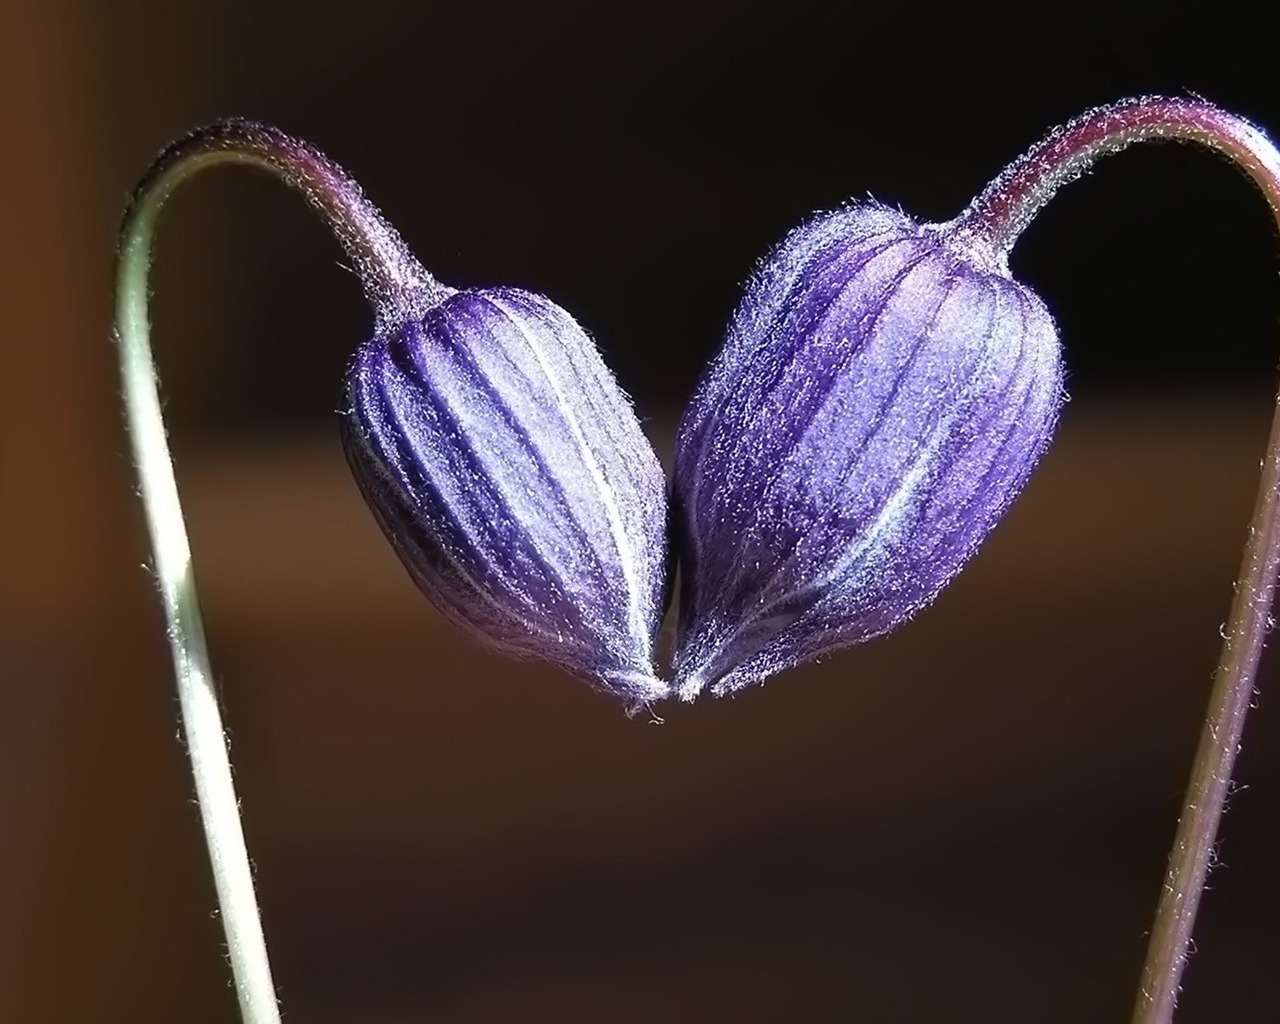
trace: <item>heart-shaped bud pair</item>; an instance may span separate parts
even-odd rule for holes
[[[789,666],[890,630],[930,601],[971,555],[1022,486],[1050,436],[1062,394],[1059,347],[1051,318],[1035,294],[1009,279],[978,245],[867,203],[813,221],[790,235],[757,275],[680,426],[674,492],[684,581],[674,679],[681,697],[730,693]],[[376,516],[418,585],[446,615],[494,647],[545,658],[634,705],[668,693],[654,671],[654,645],[667,594],[666,507],[661,469],[628,403],[580,326],[548,300],[511,289],[454,293],[363,346],[350,368],[346,446],[355,475]]]
[[[669,589],[668,521],[674,524],[683,585],[672,680],[680,697],[732,693],[790,666],[888,631],[930,602],[971,556],[1022,487],[1050,438],[1062,398],[1061,353],[1052,318],[1035,294],[1009,277],[1005,255],[1025,218],[998,188],[954,223],[926,226],[872,202],[817,217],[788,236],[758,271],[680,424],[670,518],[661,471],[633,413],[588,337],[569,315],[546,299],[509,289],[455,292],[433,283],[402,310],[383,310],[377,335],[359,351],[349,372],[346,447],[353,470],[377,517],[417,584],[446,615],[492,646],[548,659],[634,706],[671,692],[655,671],[655,644]]]
[[[1254,127],[1203,102],[1147,97],[1095,110],[1052,133],[999,176],[958,219],[923,225],[873,202],[818,217],[789,235],[759,270],[681,423],[670,517],[660,466],[628,402],[581,327],[550,300],[513,289],[454,291],[431,277],[347,174],[317,151],[265,125],[232,120],[196,131],[162,153],[141,185],[127,224],[146,224],[176,184],[202,167],[230,160],[263,167],[297,188],[331,225],[360,274],[378,326],[349,368],[344,443],[353,471],[386,534],[419,586],[447,616],[493,647],[552,661],[634,707],[671,693],[654,668],[656,640],[670,588],[667,530],[673,522],[681,561],[682,589],[673,683],[680,697],[732,693],[787,667],[888,631],[930,602],[970,557],[1020,490],[1049,440],[1062,399],[1061,355],[1053,321],[1038,296],[1008,276],[1007,253],[1040,206],[1101,156],[1141,140],[1177,138],[1203,143],[1233,158],[1274,197],[1280,172],[1274,145]],[[136,334],[146,315],[129,302],[120,334]],[[122,282],[133,297],[138,260],[124,252]]]
[[[730,693],[796,663],[887,631],[927,604],[961,567],[1018,492],[1049,438],[1062,394],[1059,348],[1052,321],[1038,297],[1009,278],[980,244],[869,203],[814,220],[790,235],[757,275],[683,420],[678,438],[674,492],[683,589],[674,672],[679,696]],[[544,298],[509,289],[455,292],[442,288],[432,304],[395,319],[359,350],[349,372],[345,438],[349,461],[375,515],[417,584],[447,616],[493,647],[551,661],[633,706],[669,694],[654,670],[655,643],[669,588],[666,497],[660,466],[632,411],[590,340],[569,315]]]

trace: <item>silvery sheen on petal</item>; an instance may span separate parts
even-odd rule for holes
[[[863,203],[815,219],[790,234],[760,269],[733,318],[726,343],[705,374],[678,430],[674,492],[682,594],[673,684],[686,700],[708,687],[717,695],[732,693],[790,666],[886,632],[929,603],[965,563],[1016,496],[1050,438],[1062,397],[1061,350],[1051,316],[1036,294],[1011,279],[998,259],[969,242],[874,203]]]
[[[568,313],[543,297],[510,288],[458,291],[406,322],[383,331],[359,349],[348,370],[344,444],[354,475],[383,529],[418,586],[445,615],[487,644],[513,654],[545,658],[633,706],[667,695],[667,687],[654,675],[654,643],[669,591],[665,477],[633,411],[589,337]]]

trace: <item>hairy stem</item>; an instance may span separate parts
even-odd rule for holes
[[[349,177],[317,151],[264,125],[229,120],[195,131],[163,152],[137,188],[122,224],[117,262],[115,335],[118,345],[127,425],[152,544],[155,570],[166,617],[184,731],[242,1016],[246,1024],[278,1024],[279,1016],[204,635],[185,524],[167,442],[149,336],[148,277],[154,232],[160,210],[177,186],[201,170],[222,163],[248,164],[271,172],[302,193],[329,224],[356,265],[380,328],[447,293],[422,267]]]
[[[1267,628],[1280,564],[1280,402],[1279,398],[1221,654],[1157,909],[1132,1024],[1168,1024],[1172,1019],[1195,919],[1244,726]],[[1007,270],[1007,254],[1025,227],[1059,187],[1084,173],[1098,158],[1137,142],[1166,139],[1198,143],[1226,156],[1255,180],[1280,223],[1280,153],[1264,133],[1236,116],[1202,101],[1148,97],[1093,110],[1050,134],[1004,172],[945,230],[984,247],[997,267]]]

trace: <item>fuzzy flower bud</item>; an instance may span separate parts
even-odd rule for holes
[[[940,226],[920,226],[899,213],[868,202],[817,218],[793,232],[764,264],[733,318],[725,345],[707,372],[683,419],[677,439],[675,497],[682,570],[682,598],[674,684],[687,700],[707,687],[724,696],[790,666],[888,631],[930,602],[969,558],[1019,491],[1051,435],[1062,393],[1059,345],[1051,317],[1036,294],[1009,278],[997,254]]]
[[[344,418],[344,444],[355,478],[380,524],[418,586],[445,615],[483,642],[509,653],[542,657],[633,705],[667,695],[654,673],[652,650],[668,594],[665,477],[633,411],[588,336],[569,314],[545,298],[512,288],[458,291],[400,325],[378,333],[357,352],[347,375],[348,413]]]

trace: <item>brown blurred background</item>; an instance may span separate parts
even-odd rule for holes
[[[356,283],[302,203],[265,178],[212,174],[173,202],[162,232],[153,314],[177,460],[278,984],[288,1020],[303,1022],[1101,1022],[1126,1020],[1217,648],[1276,385],[1276,232],[1246,181],[1203,153],[1154,147],[1114,159],[1052,203],[1014,254],[1015,272],[1042,292],[1061,322],[1075,395],[1044,467],[988,546],[936,606],[899,633],[726,702],[664,709],[665,725],[630,719],[573,681],[465,646],[417,595],[361,505],[336,447],[334,415],[343,360],[369,326]],[[0,3],[2,454],[0,609],[0,1022],[225,1022],[236,1018],[176,716],[166,652],[120,421],[109,332],[112,237],[127,192],[160,145],[193,125],[230,113],[261,117],[314,141],[353,171],[434,272],[452,284],[515,283],[551,294],[596,334],[661,448],[755,258],[806,213],[869,192],[931,219],[947,217],[1044,128],[1097,103],[1144,91],[1196,91],[1280,131],[1269,33],[1229,4],[1172,21],[1163,6],[1092,17],[1067,7],[1047,34],[1000,6],[643,4],[39,3]],[[1280,694],[1269,658],[1186,983],[1180,1022],[1273,1021],[1280,1012],[1274,973],[1280,950]]]

